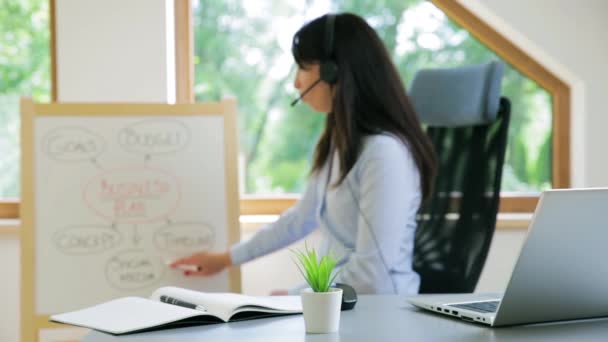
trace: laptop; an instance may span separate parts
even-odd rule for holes
[[[600,317],[608,316],[608,235],[608,188],[548,190],[542,193],[529,227],[527,236],[505,291],[503,295],[479,294],[424,294],[408,297],[407,301],[417,307],[441,314],[495,327],[502,326]]]

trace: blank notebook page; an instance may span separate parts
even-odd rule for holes
[[[169,305],[147,299],[136,297],[125,297],[80,310],[51,316],[52,320],[59,322],[72,324],[117,334],[139,330],[164,324],[195,316],[201,315],[204,313],[174,305]]]

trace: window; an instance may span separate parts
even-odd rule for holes
[[[289,101],[297,96],[292,86],[293,66],[290,50],[292,34],[307,21],[329,11],[347,11],[362,14],[379,33],[391,52],[407,86],[419,68],[444,67],[479,63],[494,59],[503,59],[463,28],[446,16],[445,12],[465,23],[471,22],[478,26],[466,28],[493,32],[488,27],[452,1],[396,0],[381,2],[366,0],[352,2],[324,1],[311,1],[217,2],[193,0],[192,12],[194,23],[194,95],[197,101],[216,100],[224,96],[234,96],[238,99],[243,193],[259,195],[274,195],[273,204],[281,203],[275,195],[301,192],[305,184],[315,143],[323,124],[323,116],[312,112],[304,106],[290,108]],[[567,157],[559,159],[563,163],[556,168],[556,153],[566,153],[563,147],[557,152],[554,140],[556,126],[567,131],[567,127],[557,125],[553,120],[558,109],[567,114],[566,105],[555,109],[556,90],[549,91],[535,80],[518,71],[518,65],[531,64],[524,57],[508,59],[503,82],[503,92],[512,102],[512,118],[507,155],[503,176],[503,204],[507,204],[506,211],[532,211],[538,192],[553,186],[568,186],[567,173],[557,181],[555,171],[567,169],[563,164]],[[543,70],[525,70],[530,74],[547,73]],[[514,52],[524,53],[515,47]],[[516,201],[508,201],[513,196]],[[499,36],[491,39],[504,39]]]
[[[232,95],[238,99],[242,193],[266,197],[262,200],[243,200],[242,211],[246,214],[278,213],[291,204],[304,187],[314,146],[323,123],[323,116],[312,112],[304,106],[289,108],[289,102],[297,95],[292,85],[293,63],[290,53],[291,36],[303,23],[328,11],[349,11],[363,14],[381,35],[391,50],[407,85],[418,68],[458,65],[484,61],[498,55],[511,65],[506,72],[503,91],[514,102],[511,134],[503,185],[503,211],[532,212],[539,191],[548,187],[569,187],[569,88],[535,61],[456,2],[445,0],[392,0],[381,2],[362,0],[353,2],[325,1],[291,1],[267,0],[263,2],[190,0],[192,7],[182,6],[188,1],[176,1],[177,15],[176,25],[193,22],[193,29],[177,30],[178,38],[190,35],[194,43],[182,45],[193,49],[193,54],[181,52],[182,59],[178,59],[178,90],[185,89],[181,98],[185,101],[195,98],[199,101],[213,100]],[[19,160],[18,101],[21,96],[31,96],[37,101],[49,101],[52,97],[52,75],[49,48],[52,37],[49,27],[54,0],[22,0],[0,6],[0,108],[0,217],[16,217],[19,192]],[[189,73],[184,60],[194,64],[194,81],[187,80]],[[190,81],[194,87],[182,86]],[[179,45],[188,40],[178,39]]]
[[[50,59],[49,0],[22,0],[20,1],[3,1],[0,7],[0,71],[0,217],[16,217],[17,213],[16,199],[20,194],[19,99],[23,96],[30,96],[36,101],[50,101],[51,95],[51,76]]]

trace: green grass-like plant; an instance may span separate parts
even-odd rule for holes
[[[320,258],[317,255],[314,249],[309,250],[307,245],[305,245],[305,252],[292,250],[296,255],[297,259],[296,265],[308,284],[314,292],[328,292],[337,274],[336,272],[332,277],[332,272],[337,262],[337,260],[331,252]]]

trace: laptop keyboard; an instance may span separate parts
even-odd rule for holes
[[[498,305],[501,302],[497,300],[495,301],[473,302],[469,303],[457,304],[451,304],[450,306],[459,308],[466,309],[482,313],[492,313],[497,311]]]

